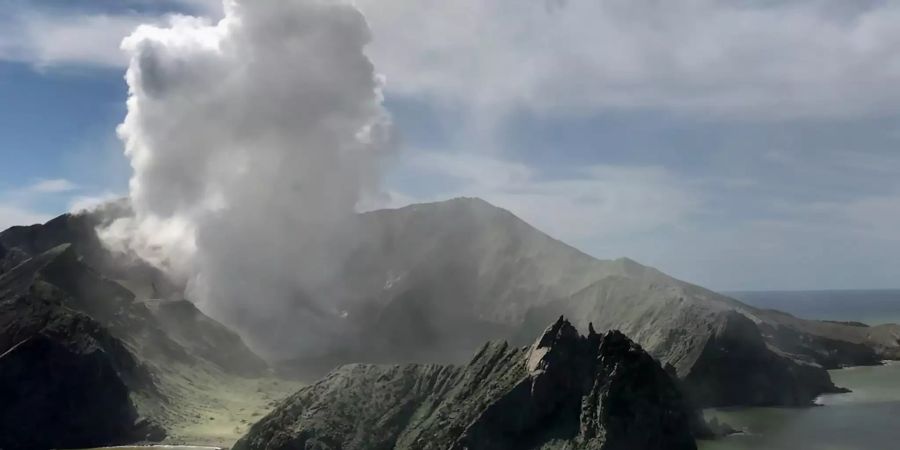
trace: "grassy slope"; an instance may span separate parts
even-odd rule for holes
[[[268,377],[253,379],[229,375],[214,367],[176,364],[153,370],[160,375],[160,390],[168,401],[164,404],[143,401],[139,398],[135,399],[139,409],[143,409],[158,419],[169,432],[162,444],[189,445],[229,446],[248,430],[249,426],[270,411],[278,401],[293,393],[301,387],[300,383]]]

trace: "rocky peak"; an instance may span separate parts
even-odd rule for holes
[[[542,373],[551,367],[561,362],[565,362],[573,358],[578,353],[582,338],[572,324],[561,316],[556,322],[547,328],[529,349],[526,359],[526,368],[532,376]]]
[[[288,450],[310,448],[358,450],[372,448],[399,449],[572,449],[693,450],[699,417],[682,395],[675,380],[639,346],[618,331],[580,336],[573,325],[562,317],[546,329],[530,347],[518,348],[501,343],[486,344],[466,366],[415,365],[395,366],[355,365],[342,367],[315,384],[304,388],[251,428],[251,432],[235,445],[236,449]],[[353,417],[343,413],[352,410]]]
[[[696,430],[702,426],[700,420],[683,397],[674,380],[653,358],[621,332],[614,330],[601,334],[596,334],[591,323],[587,336],[581,336],[570,322],[561,317],[549,327],[528,350],[526,361],[531,384],[531,396],[534,407],[547,413],[555,408],[563,410],[573,407],[566,404],[573,401],[580,405],[578,434],[574,441],[602,445],[608,442],[627,442],[626,448],[692,448],[689,441],[679,442],[672,438],[681,426]],[[661,424],[663,428],[662,434],[668,435],[665,442],[659,441],[652,429]],[[651,400],[648,395],[658,396]]]

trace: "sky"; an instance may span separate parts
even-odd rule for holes
[[[393,207],[460,196],[478,196],[511,211],[547,233],[599,258],[629,257],[685,280],[719,290],[897,288],[900,259],[900,36],[900,3],[885,1],[797,0],[793,1],[517,0],[356,0],[372,31],[367,52],[384,81],[385,101],[401,143],[384,168],[382,188],[387,195],[377,206]],[[164,24],[181,14],[219,19],[222,4],[214,0],[3,0],[0,21],[0,228],[36,222],[127,194],[131,169],[115,130],[125,117],[127,58],[119,43],[141,23]]]

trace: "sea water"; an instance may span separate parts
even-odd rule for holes
[[[733,450],[756,449],[779,450],[885,450],[900,449],[900,363],[893,362],[883,366],[849,368],[830,371],[835,384],[852,389],[852,393],[824,395],[818,399],[819,406],[804,408],[751,408],[716,410],[708,410],[704,413],[709,417],[713,416],[735,428],[742,429],[743,433],[712,442],[701,442],[699,448],[703,450]]]
[[[883,366],[849,368],[829,371],[836,385],[852,389],[851,393],[825,395],[816,400],[820,406],[805,408],[749,408],[706,410],[707,417],[715,417],[745,432],[721,440],[700,442],[700,450],[736,450],[755,449],[778,450],[887,450],[900,449],[900,362],[890,362]],[[781,309],[807,319],[847,320],[880,323],[887,318],[900,320],[900,291],[823,291],[802,293],[754,293],[750,295],[731,295],[757,306]]]

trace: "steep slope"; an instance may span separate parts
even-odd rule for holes
[[[573,317],[578,328],[584,331],[589,321],[602,330],[620,329],[674,369],[704,404],[809,404],[818,394],[835,390],[824,369],[853,364],[872,364],[896,354],[897,342],[887,330],[866,334],[857,327],[800,320],[775,312],[755,309],[730,298],[681,281],[627,259],[600,261],[545,235],[508,212],[477,199],[458,199],[361,214],[358,234],[362,243],[349,261],[340,288],[331,293],[343,314],[350,338],[339,347],[314,358],[301,358],[284,365],[286,371],[312,367],[309,362],[458,360],[478,339],[511,339],[517,343],[539,331],[545,322],[562,314]],[[727,380],[712,380],[720,372],[715,366],[732,367],[749,363],[754,370]]]
[[[35,284],[51,286],[63,294],[58,297],[58,305],[86,315],[101,324],[115,337],[125,342],[137,354],[145,358],[186,362],[190,361],[190,355],[179,345],[167,336],[157,325],[155,319],[144,304],[136,301],[132,293],[117,283],[106,278],[84,263],[71,245],[63,244],[38,255],[21,264],[4,276],[9,286],[15,288],[15,292],[22,292],[33,288]]]
[[[125,281],[130,285],[152,293],[153,297],[164,297],[180,293],[183,288],[174,284],[160,271],[145,263],[109,252],[100,241],[96,232],[97,227],[110,222],[129,213],[129,207],[123,200],[109,203],[90,213],[64,214],[45,223],[26,226],[16,226],[0,232],[0,245],[16,255],[17,263],[63,244],[70,244],[86,264],[112,280]]]
[[[145,303],[157,320],[162,330],[190,353],[212,362],[230,373],[245,376],[258,376],[266,370],[267,364],[245,346],[239,335],[205,315],[187,300],[150,300]]]
[[[65,336],[65,340],[38,333],[19,343],[0,356],[0,398],[4,402],[0,412],[0,446],[5,449],[27,449],[87,447],[127,443],[138,440],[153,439],[157,431],[135,422],[138,416],[129,396],[129,391],[105,349],[88,335],[77,334]]]
[[[159,425],[142,417],[130,393],[139,393],[146,399],[160,400],[150,372],[137,361],[127,344],[112,335],[98,322],[86,314],[71,309],[80,301],[47,280],[44,270],[62,261],[70,250],[64,246],[18,266],[0,277],[0,448],[15,449],[92,446],[161,438],[163,433]]]
[[[696,448],[692,431],[701,427],[699,417],[688,405],[670,376],[645,352],[618,331],[599,335],[592,332],[581,338],[573,326],[560,317],[531,347],[515,348],[503,343],[485,344],[467,366],[416,365],[396,366],[351,365],[338,369],[319,382],[299,391],[258,423],[235,446],[235,450],[348,449],[495,449],[586,449],[675,450]]]
[[[352,338],[336,344],[344,346],[333,351],[351,359],[363,356],[370,362],[414,361],[440,354],[449,360],[462,361],[483,341],[507,337],[515,333],[531,309],[574,294],[605,275],[625,275],[626,268],[619,262],[599,261],[541,233],[508,212],[476,199],[457,199],[439,203],[415,205],[395,210],[381,210],[360,215],[357,234],[360,244],[348,259],[340,284],[324,294],[344,316],[334,326],[342,326]],[[541,329],[533,329],[522,334],[528,339]]]
[[[22,262],[28,259],[28,255],[22,251],[16,248],[9,249],[0,242],[0,275],[10,270]]]
[[[183,288],[174,284],[160,271],[145,263],[111,253],[99,242],[95,227],[127,212],[127,207],[116,201],[91,214],[65,214],[43,224],[11,228],[0,233],[0,245],[19,262],[35,257],[26,264],[41,265],[48,259],[53,259],[40,269],[51,283],[72,294],[75,303],[69,306],[98,320],[114,334],[135,347],[137,353],[148,359],[160,358],[189,362],[195,357],[212,362],[226,371],[245,376],[258,376],[265,372],[266,364],[248,348],[238,335],[202,313],[191,304],[181,299]],[[144,298],[137,298],[135,292],[142,294]]]
[[[129,290],[99,271],[75,249],[85,249],[91,254],[91,244],[62,244],[31,256],[23,248],[35,252],[59,239],[84,238],[58,224],[78,225],[91,222],[76,215],[55,219],[47,231],[39,225],[0,233],[7,243],[23,247],[4,247],[8,256],[14,250],[20,262],[0,275],[0,385],[0,449],[73,448],[159,440],[174,431],[178,436],[197,436],[216,444],[215,436],[231,436],[242,428],[239,422],[259,413],[269,400],[263,394],[282,390],[267,380],[246,380],[241,377],[259,377],[267,372],[266,364],[245,346],[240,337],[182,300],[140,300]],[[103,268],[107,256],[95,251],[93,261]],[[148,272],[140,272],[131,281],[140,284]],[[235,411],[216,412],[220,406],[234,405]],[[130,276],[124,265],[116,276]]]

